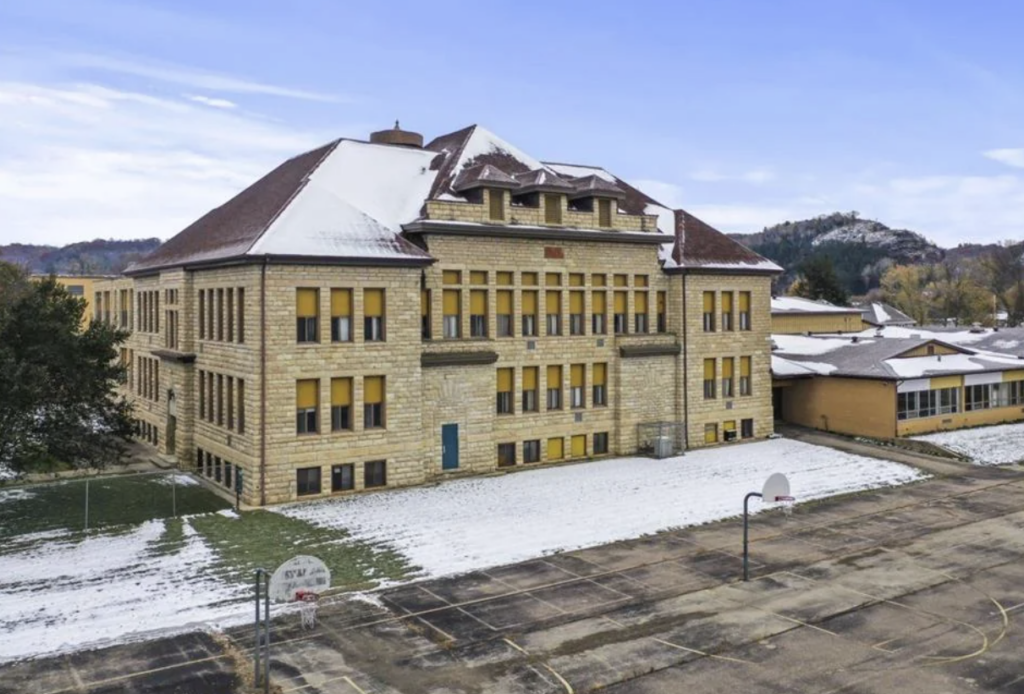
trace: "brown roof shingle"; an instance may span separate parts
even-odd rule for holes
[[[734,265],[741,269],[745,266],[761,266],[761,269],[771,270],[770,261],[739,243],[682,209],[676,209],[675,213],[676,225],[676,241],[672,254],[673,261],[680,267],[690,267]]]

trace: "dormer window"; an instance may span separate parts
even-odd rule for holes
[[[549,224],[560,225],[563,223],[562,218],[562,194],[557,194],[549,193],[544,195],[545,217],[545,223]]]
[[[612,225],[612,214],[611,207],[612,201],[609,199],[598,199],[598,226],[605,228],[610,228]]]
[[[489,189],[489,219],[493,221],[503,221],[505,218],[504,191],[499,189]]]

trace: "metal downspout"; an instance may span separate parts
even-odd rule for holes
[[[266,272],[268,259],[265,257],[261,267],[260,288],[260,388],[261,395],[260,410],[260,469],[259,473],[260,485],[260,506],[266,506],[266,412],[267,390],[266,362],[267,358],[266,351]]]

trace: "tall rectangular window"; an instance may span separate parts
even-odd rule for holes
[[[569,295],[569,300],[570,335],[583,335],[585,332],[585,317],[584,310],[585,296],[583,291],[571,291]]]
[[[353,383],[351,378],[331,378],[331,431],[344,431],[353,429],[352,416],[352,399]]]
[[[648,292],[644,291],[639,291],[634,293],[634,306],[635,332],[641,334],[649,332],[648,315]]]
[[[321,472],[319,467],[311,467],[307,468],[301,468],[296,470],[296,492],[297,496],[301,496],[317,494],[321,493]]]
[[[354,474],[354,464],[342,464],[332,466],[331,473],[331,492],[349,491],[355,489]]]
[[[723,331],[730,331],[734,330],[733,313],[733,292],[721,292],[721,325]]]
[[[297,380],[296,398],[297,418],[297,433],[301,434],[316,433],[318,429],[317,420],[319,396],[319,381],[315,379]]]
[[[497,323],[497,337],[514,337],[513,290],[498,290],[496,295]]]
[[[560,460],[564,458],[564,438],[559,437],[548,438],[547,445],[547,460]]]
[[[703,294],[703,332],[715,332],[715,295],[713,291],[705,291]]]
[[[216,422],[217,426],[224,426],[224,421],[225,408],[224,405],[224,376],[218,373],[217,378],[216,411],[217,409]]]
[[[558,225],[562,224],[562,195],[558,194],[544,194],[545,218],[545,223]]]
[[[627,292],[623,291],[616,291],[614,294],[614,330],[615,334],[624,334],[628,333],[627,312]]]
[[[235,410],[234,412],[235,402],[234,385],[235,379],[228,375],[226,386],[226,399],[227,411],[226,424],[227,428],[233,430],[235,423]]]
[[[716,397],[715,374],[716,368],[715,359],[704,359],[703,363],[704,377],[703,381],[704,399],[713,399]]]
[[[226,314],[227,322],[227,328],[226,333],[227,341],[231,342],[235,342],[235,303],[234,288],[229,288],[226,290],[227,306]]]
[[[455,290],[445,289],[443,292],[443,334],[445,339],[458,339],[461,335],[461,290]]]
[[[501,443],[497,445],[497,467],[510,467],[516,464],[516,443]]]
[[[593,452],[595,455],[608,454],[608,432],[599,432],[594,434],[593,435]]]
[[[659,291],[656,295],[656,329],[658,333],[665,333],[667,330],[667,315],[666,310],[667,296],[665,291]]]
[[[206,400],[206,372],[201,370],[200,369],[199,374],[199,416],[201,420],[206,420],[206,409],[207,405]]]
[[[586,457],[586,435],[583,434],[579,435],[572,435],[571,440],[570,449],[571,457],[575,459]]]
[[[201,340],[206,338],[206,325],[205,321],[206,313],[206,306],[205,295],[207,293],[203,290],[199,290],[198,295],[198,309],[199,337]]]
[[[738,301],[739,307],[739,329],[745,331],[751,330],[751,315],[750,311],[751,299],[751,294],[749,291],[739,292],[739,297]]]
[[[741,438],[745,439],[754,437],[754,420],[750,418],[741,420]]]
[[[561,335],[561,292],[549,290],[545,292],[546,314],[546,334],[550,336],[556,336]]]
[[[242,345],[245,341],[245,291],[244,287],[239,287],[236,293],[237,315],[237,324],[236,328],[237,342]]]
[[[608,228],[612,226],[612,216],[611,207],[612,201],[609,199],[598,199],[598,226],[604,228]]]
[[[735,440],[737,439],[736,424],[735,420],[729,420],[724,422],[723,423],[722,428],[723,438],[726,442]]]
[[[607,316],[607,294],[603,291],[594,291],[592,295],[592,331],[594,335],[602,335],[606,334],[607,330],[606,320]]]
[[[206,289],[207,297],[207,329],[206,334],[208,340],[215,340],[215,318],[216,310],[215,303],[216,293],[214,289]]]
[[[539,367],[524,367],[522,374],[523,380],[522,403],[522,412],[538,412],[538,397]]]
[[[222,287],[217,290],[217,311],[216,320],[217,340],[223,342],[225,338],[225,291]],[[157,300],[159,300],[159,296],[157,296]]]
[[[297,343],[313,343],[318,342],[318,327],[319,293],[318,289],[301,288],[296,290],[297,303],[296,307],[297,337]]]
[[[523,463],[532,463],[539,462],[541,458],[540,445],[540,440],[528,440],[523,442]]]
[[[421,322],[421,338],[425,340],[431,339],[432,332],[431,305],[431,290],[427,289],[422,289],[420,293],[420,304],[421,308],[420,312]]]
[[[740,358],[739,396],[748,396],[752,394],[751,369],[751,357],[745,356]]]
[[[522,293],[522,335],[525,337],[537,337],[538,306],[537,290],[524,290]]]
[[[385,289],[364,289],[364,340],[368,342],[385,341]]]
[[[470,331],[471,337],[482,338],[488,335],[487,305],[488,301],[487,290],[470,290]]]
[[[572,364],[570,368],[570,406],[573,408],[585,408],[585,364]]]
[[[245,432],[245,379],[238,379],[237,384],[237,430],[240,434]]]
[[[547,398],[547,410],[557,410],[562,408],[562,367],[558,365],[547,366],[546,374]]]
[[[704,442],[707,444],[713,444],[718,442],[718,428],[716,423],[705,424],[704,433]]]
[[[722,397],[727,398],[734,397],[734,358],[730,357],[722,358]]]
[[[385,424],[385,376],[369,376],[364,378],[364,428],[368,429],[375,428],[383,428]]]
[[[514,412],[513,401],[513,392],[514,368],[499,368],[497,371],[497,404],[496,408],[497,414],[511,414]]]
[[[592,369],[592,378],[593,382],[592,389],[592,406],[603,406],[607,405],[607,363],[594,363]]]
[[[504,220],[505,216],[504,203],[504,191],[497,189],[489,189],[489,219],[493,221],[499,221]]]
[[[364,464],[364,488],[373,488],[386,486],[387,482],[386,467],[386,461],[371,461]]]

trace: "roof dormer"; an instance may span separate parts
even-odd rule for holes
[[[567,206],[566,197],[575,190],[570,182],[545,169],[536,169],[529,171],[514,174],[514,178],[520,185],[513,193],[515,201],[521,205],[534,208],[543,208],[543,220],[545,224],[560,226],[564,225],[564,212]]]
[[[617,210],[618,202],[626,197],[625,191],[614,183],[596,175],[589,175],[573,180],[573,192],[569,195],[569,199],[578,210],[592,213],[596,211],[597,215],[597,226],[603,228],[611,228],[613,224],[613,211]]]

